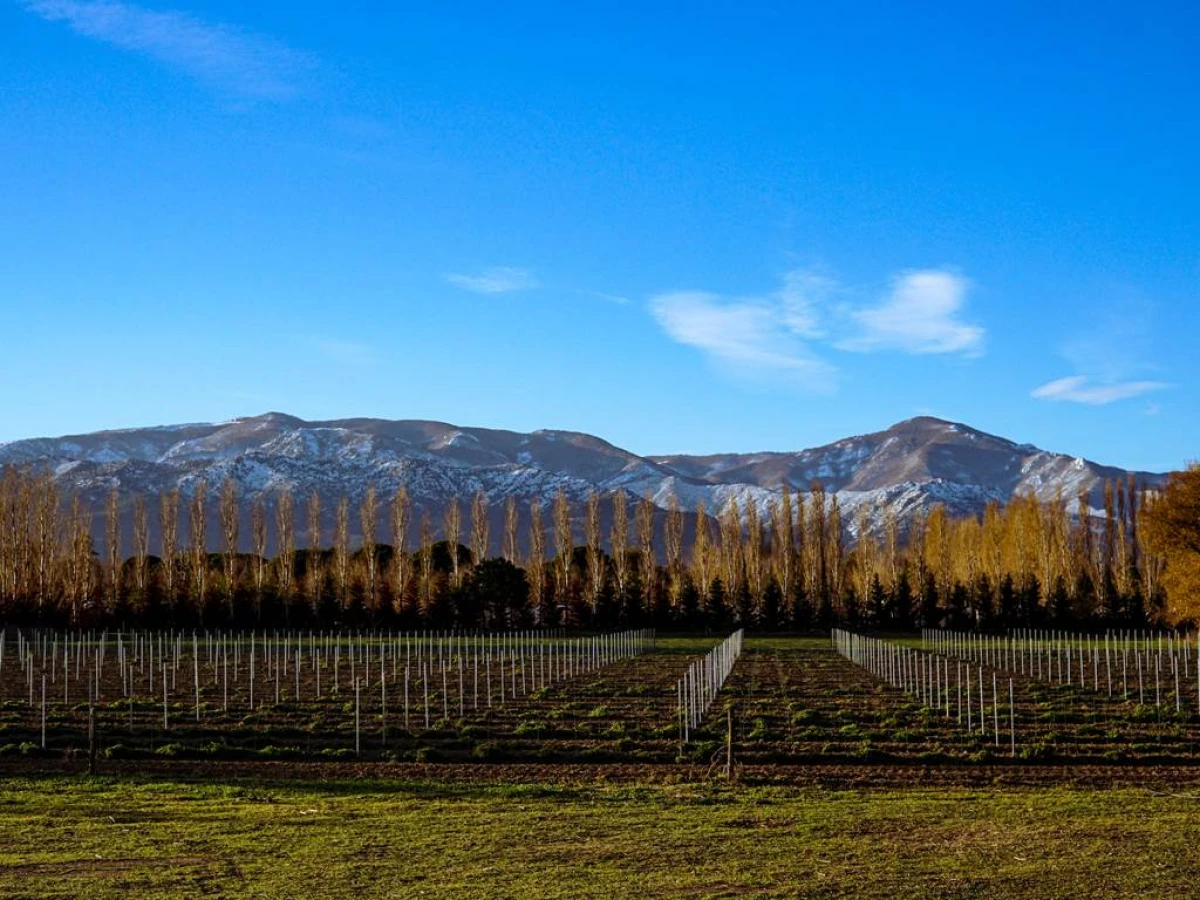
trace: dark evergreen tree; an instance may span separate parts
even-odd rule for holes
[[[706,629],[724,629],[730,620],[730,615],[723,581],[718,577],[713,580],[710,586],[704,613],[704,625]]]
[[[1039,625],[1044,624],[1043,608],[1040,603],[1041,593],[1041,585],[1036,575],[1029,573],[1022,577],[1017,594],[1017,600],[1018,616],[1020,621],[1032,625]]]
[[[762,619],[760,626],[764,629],[770,631],[778,630],[781,625],[781,612],[783,601],[782,590],[777,580],[771,576],[764,591],[762,609]]]
[[[991,581],[985,572],[975,577],[972,593],[971,605],[976,627],[982,631],[988,631],[993,627],[995,606]]]
[[[923,628],[940,627],[942,623],[940,613],[939,593],[934,573],[926,572],[921,588],[919,622],[919,626]]]
[[[863,609],[860,599],[852,582],[847,582],[843,594],[841,606],[841,625],[849,630],[858,631],[862,628]]]
[[[998,615],[1002,623],[1009,627],[1018,627],[1023,624],[1019,616],[1016,588],[1011,573],[1005,573],[1000,582],[997,593],[997,605]]]
[[[1067,586],[1066,581],[1062,576],[1058,576],[1054,582],[1047,603],[1046,615],[1047,623],[1053,627],[1060,627],[1069,626],[1072,620],[1070,595]],[[1076,594],[1080,601],[1089,605],[1085,608],[1090,608],[1091,604],[1085,598],[1094,598],[1094,590],[1090,579],[1085,574],[1077,585],[1077,591],[1083,591]]]
[[[679,607],[677,613],[675,625],[685,630],[690,630],[700,626],[700,595],[694,583],[690,577],[686,577],[680,593]]]
[[[895,629],[907,631],[913,628],[913,599],[911,583],[907,571],[901,570],[896,582],[891,609],[891,624]]]
[[[867,613],[864,624],[870,628],[880,628],[885,626],[889,619],[889,604],[887,594],[877,573],[871,579],[867,605]]]
[[[946,616],[950,629],[961,630],[973,625],[968,614],[970,602],[970,595],[967,589],[961,582],[956,580],[953,585],[948,595],[946,603]]]
[[[791,627],[798,632],[806,632],[814,627],[814,612],[802,580],[794,579],[790,601]]]

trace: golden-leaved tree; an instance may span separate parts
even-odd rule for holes
[[[1165,562],[1162,578],[1166,596],[1166,618],[1174,624],[1200,620],[1200,464],[1192,464],[1186,470],[1172,473],[1163,491],[1149,499],[1141,513],[1141,525],[1148,550],[1162,557]]]

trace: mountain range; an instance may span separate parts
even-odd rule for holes
[[[856,510],[866,503],[872,530],[879,530],[889,510],[903,526],[916,513],[942,503],[951,515],[979,514],[990,501],[1005,503],[1024,493],[1048,500],[1060,495],[1072,504],[1081,490],[1089,492],[1091,512],[1101,509],[1104,481],[1126,477],[1128,471],[1014,442],[963,425],[929,417],[912,418],[879,432],[851,437],[821,447],[791,452],[639,456],[589,434],[552,430],[527,433],[457,426],[433,421],[398,421],[364,418],[312,422],[275,412],[221,423],[172,425],[0,443],[0,464],[49,469],[64,493],[77,493],[99,513],[111,488],[119,487],[127,508],[135,494],[152,496],[178,488],[187,496],[202,479],[212,495],[230,477],[246,499],[262,495],[269,501],[286,486],[300,502],[316,491],[327,514],[343,494],[355,501],[374,484],[383,502],[405,484],[417,509],[428,511],[436,532],[451,499],[466,501],[480,489],[486,493],[496,525],[507,497],[515,497],[522,507],[537,496],[547,505],[560,489],[577,505],[592,492],[625,491],[633,497],[649,496],[664,511],[673,494],[688,511],[701,502],[713,513],[732,500],[759,505],[760,511],[787,486],[805,492],[817,481],[838,498],[851,538],[855,537]],[[1166,480],[1160,473],[1136,472],[1137,481],[1156,488]]]

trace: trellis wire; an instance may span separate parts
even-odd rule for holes
[[[681,745],[689,742],[692,732],[697,728],[725,682],[742,651],[744,631],[739,629],[715,647],[703,658],[692,663],[677,684],[677,703]]]
[[[835,628],[832,632],[833,644],[838,653],[876,677],[919,701],[927,708],[966,727],[967,732],[987,737],[988,725],[987,691],[983,664],[973,667],[956,660],[952,669],[949,656],[921,651]],[[993,671],[991,690],[992,739],[995,746],[1000,747],[1000,691],[997,676]],[[1008,710],[1010,753],[1016,755],[1013,685],[1010,678]]]
[[[51,689],[58,691],[60,723],[71,717],[72,704],[86,699],[89,704],[128,700],[130,732],[134,732],[134,699],[161,704],[158,726],[164,734],[182,726],[181,717],[170,713],[172,704],[186,703],[187,717],[201,720],[238,721],[248,712],[310,700],[330,702],[344,689],[372,689],[378,701],[379,736],[386,741],[389,711],[387,682],[403,694],[404,729],[408,731],[410,707],[424,702],[424,722],[429,729],[434,711],[442,718],[479,708],[485,695],[490,707],[496,691],[500,704],[655,649],[655,634],[652,628],[582,636],[542,631],[495,633],[431,632],[319,632],[135,631],[61,632],[11,629],[0,630],[0,701],[19,700],[37,716],[35,683],[42,681],[41,733],[59,717],[49,706]],[[14,651],[20,666],[7,665],[6,651]],[[419,695],[413,704],[409,687],[419,680]],[[458,694],[451,707],[451,674]],[[311,690],[311,698],[302,697],[302,686]],[[354,725],[356,746],[361,725]],[[365,694],[361,714],[367,714]],[[302,685],[301,671],[310,678]]]
[[[1091,635],[1052,630],[1021,628],[1002,636],[924,628],[922,634],[924,645],[938,653],[1053,684],[1075,686],[1112,698],[1116,695],[1146,705],[1151,690],[1155,707],[1164,706],[1164,676],[1169,698],[1177,713],[1183,712],[1185,679],[1196,677],[1195,708],[1200,715],[1200,655],[1195,644],[1200,638],[1172,632],[1128,630]]]

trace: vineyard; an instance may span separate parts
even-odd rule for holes
[[[823,764],[1200,764],[1200,662],[1194,640],[1173,634],[1117,634],[1089,636],[1031,632],[994,636],[934,631],[895,640],[835,631],[831,638],[658,637],[646,630],[579,636],[550,632],[479,634],[429,633],[30,632],[8,629],[0,637],[0,758],[83,761],[93,767],[114,759],[297,760],[414,762],[671,763],[780,766]]]

